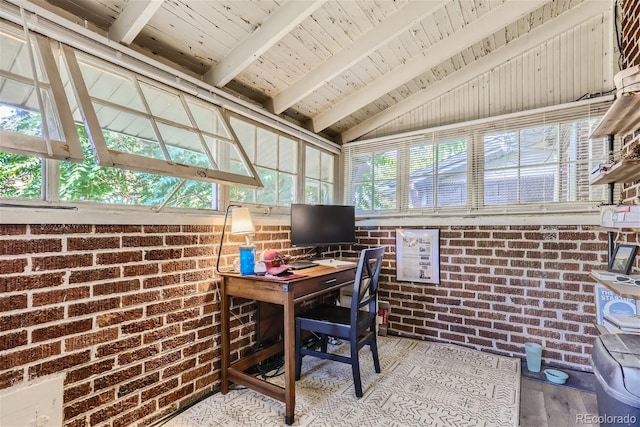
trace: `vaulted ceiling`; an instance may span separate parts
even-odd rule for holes
[[[333,0],[259,0],[29,0],[34,4],[95,31],[221,89],[235,94],[338,142],[354,140],[413,108],[419,102],[428,102],[432,94],[454,89],[463,80],[473,78],[473,69],[480,61],[490,67],[505,62],[505,55],[495,55],[511,44],[523,51],[532,47],[526,38],[533,31],[544,31],[560,24],[565,28],[578,24],[610,7],[610,2],[602,0],[362,0],[355,1]]]

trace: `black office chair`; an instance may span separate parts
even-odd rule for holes
[[[340,362],[350,364],[352,368],[356,397],[360,398],[363,394],[362,390],[359,365],[359,349],[368,344],[371,350],[376,374],[381,372],[378,355],[376,328],[378,281],[384,252],[383,247],[362,250],[358,264],[350,307],[342,307],[334,305],[324,304],[296,316],[295,333],[296,356],[295,376],[296,380],[300,379],[302,359],[303,355],[308,355]],[[327,342],[329,336],[340,338],[350,342],[350,356],[341,356],[327,351]],[[303,347],[302,334],[304,330],[313,332],[320,335],[320,351],[310,348]],[[366,310],[360,309],[367,306]]]

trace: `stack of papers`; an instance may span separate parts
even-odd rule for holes
[[[338,267],[355,265],[356,263],[355,262],[338,260],[336,259],[316,259],[312,261],[318,265],[329,266]]]
[[[619,333],[623,333],[640,334],[640,315],[625,315],[607,314],[604,318],[604,325],[610,332]]]

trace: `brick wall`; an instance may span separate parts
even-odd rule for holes
[[[221,230],[221,226],[0,225],[0,390],[51,374],[64,373],[64,419],[67,426],[103,425],[124,426],[143,420],[141,424],[149,424],[220,386],[219,290],[213,273]],[[234,326],[232,347],[236,356],[252,350],[254,302],[239,300],[234,302],[232,322]],[[256,237],[258,249],[288,246],[288,231],[275,226],[262,228]],[[223,265],[233,261],[240,240],[232,237],[223,250]]]
[[[621,21],[623,68],[628,68],[636,65],[640,65],[640,2],[636,0],[622,0],[620,5],[622,18]],[[623,191],[622,198],[624,204],[640,204],[640,181],[633,183],[625,183]],[[625,136],[623,145],[626,153],[636,150],[640,151],[640,128],[633,133]]]
[[[440,227],[441,284],[437,286],[420,283],[399,282],[395,281],[395,227],[369,227],[359,230],[363,242],[388,246],[379,297],[390,302],[390,331],[401,335],[454,343],[500,354],[523,357],[525,342],[531,341],[544,345],[544,362],[582,370],[590,370],[589,354],[597,332],[593,324],[595,319],[594,282],[587,273],[593,268],[606,269],[607,255],[606,233],[594,227],[552,226]]]
[[[211,226],[0,225],[0,389],[50,374],[65,373],[64,412],[67,426],[147,424],[173,412],[219,387],[220,367],[219,292],[213,271],[221,227]],[[391,333],[425,339],[457,343],[488,351],[523,357],[525,340],[539,342],[545,346],[545,361],[588,371],[590,350],[595,334],[593,284],[586,271],[606,265],[606,238],[604,232],[587,227],[441,227],[441,286],[396,282],[395,277],[395,227],[365,227],[358,230],[359,243],[354,250],[367,246],[387,245],[381,287],[381,299],[391,302]],[[233,301],[233,357],[252,351],[255,305],[250,300]],[[289,247],[287,228],[262,226],[255,239],[259,252],[267,247],[284,249]],[[223,264],[229,264],[236,255],[238,241],[232,237],[223,250]],[[356,252],[344,251],[345,256],[356,256]]]
[[[623,45],[622,50],[623,64],[623,68],[627,68],[636,65],[640,65],[640,3],[636,0],[622,0],[621,5],[622,18],[621,23],[622,41]]]

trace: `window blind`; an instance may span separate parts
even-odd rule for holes
[[[456,212],[527,212],[588,210],[606,199],[605,186],[589,186],[590,171],[600,163],[605,163],[609,155],[606,138],[589,139],[590,134],[611,104],[610,98],[576,103],[418,131],[351,143],[344,145],[345,200],[355,205],[361,214],[374,213],[384,214]]]

